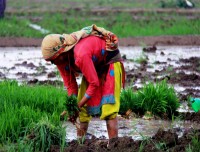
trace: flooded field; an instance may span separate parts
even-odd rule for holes
[[[153,49],[144,49],[141,47],[121,47],[120,50],[122,55],[124,59],[125,69],[127,73],[127,77],[126,86],[132,86],[136,88],[140,88],[145,82],[150,81],[154,81],[162,79],[167,77],[169,81],[175,88],[179,92],[181,96],[185,96],[189,93],[193,92],[195,96],[200,96],[198,92],[200,89],[200,51],[200,46],[161,46]],[[56,66],[43,60],[41,57],[41,53],[40,48],[18,47],[20,48],[8,47],[2,48],[0,50],[0,79],[15,79],[20,82],[33,83],[39,82],[44,83],[52,83],[57,80],[61,82],[62,80],[56,68]],[[80,83],[80,78],[77,78],[78,83]]]
[[[121,53],[124,59],[125,69],[127,73],[127,86],[133,86],[136,90],[142,86],[146,82],[160,80],[167,77],[170,84],[174,86],[181,100],[184,101],[187,96],[191,95],[195,97],[200,97],[200,46],[161,46],[153,48],[131,47],[120,47]],[[36,83],[49,83],[60,82],[62,85],[62,80],[55,66],[45,61],[42,58],[41,52],[39,47],[23,47],[19,48],[9,47],[2,48],[0,50],[0,79],[15,79],[22,83],[24,82],[29,84]],[[178,121],[174,122],[163,120],[149,120],[134,118],[127,120],[119,116],[119,137],[130,136],[136,140],[152,136],[157,132],[160,127],[166,130],[172,128],[176,128],[179,135],[181,137],[184,131],[191,128],[200,129],[200,125],[194,122],[186,121]],[[105,122],[95,118],[90,122],[88,133],[100,138],[108,139]],[[68,140],[76,139],[76,127],[69,123],[66,123],[67,139]],[[192,112],[194,111],[188,108],[187,104],[183,103],[179,111]],[[78,83],[80,83],[80,78],[77,78]],[[91,138],[89,134],[87,138]]]

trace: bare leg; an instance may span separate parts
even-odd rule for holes
[[[117,117],[115,118],[110,120],[106,120],[107,128],[109,139],[113,138],[118,137],[118,121]]]
[[[80,122],[80,125],[77,126],[77,136],[78,138],[82,138],[86,135],[88,127],[88,124],[90,123],[86,122]]]

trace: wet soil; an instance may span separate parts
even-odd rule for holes
[[[199,151],[199,146],[197,145],[193,145],[195,144],[195,140],[196,138],[197,142],[200,137],[200,131],[199,129],[193,130],[195,129],[184,129],[180,127],[170,129],[166,130],[162,129],[159,129],[156,134],[151,137],[145,137],[141,140],[133,140],[133,138],[128,136],[120,137],[111,139],[108,141],[104,136],[102,136],[98,138],[93,135],[90,139],[85,139],[85,142],[81,141],[73,140],[67,143],[68,146],[66,147],[64,151],[67,152],[87,152],[85,151],[92,152],[105,152],[109,151],[114,152],[136,152],[140,151],[147,152],[160,152],[164,151],[175,152],[185,152],[187,148],[189,148],[190,145],[191,150],[197,152],[195,151]],[[187,120],[194,121],[198,123],[199,123],[200,117],[200,113],[184,113],[183,117],[184,117],[187,122]],[[56,152],[59,151],[59,147],[54,145],[50,148],[52,152]],[[182,132],[182,134],[181,135],[178,133]],[[109,146],[108,147],[108,143],[109,141]]]
[[[200,111],[197,113],[188,113],[190,112],[185,113],[182,115],[184,120],[186,121],[190,121],[198,123],[200,123]]]
[[[196,45],[196,46],[200,45],[200,36],[195,36],[189,35],[191,36],[157,36],[139,37],[120,38],[119,37],[120,46],[139,46],[142,44],[144,44],[148,46],[153,46],[164,45],[162,46],[171,45],[183,45],[181,46],[187,45],[192,46]],[[12,37],[0,37],[0,47],[40,47],[41,45],[42,39],[40,38],[32,38],[16,37],[18,38]]]
[[[182,136],[179,138],[177,133],[180,128],[176,128],[169,130],[165,130],[159,129],[157,133],[152,137],[148,139],[138,140],[134,140],[130,137],[120,137],[111,139],[108,147],[108,140],[103,137],[98,138],[92,135],[92,139],[87,139],[82,144],[76,140],[70,141],[65,149],[66,152],[75,152],[73,151],[82,152],[89,151],[91,152],[96,151],[100,152],[113,151],[127,152],[132,151],[161,151],[172,151],[176,152],[186,151],[186,150],[192,142],[194,137],[198,137],[200,140],[200,130],[185,130]],[[188,58],[181,58],[175,63],[181,66],[175,66],[169,65],[164,62],[158,61],[154,61],[158,65],[165,65],[163,69],[152,72],[147,70],[149,67],[148,63],[148,59],[140,64],[138,68],[134,68],[130,70],[127,70],[127,84],[129,84],[132,80],[134,84],[139,80],[144,83],[147,79],[155,82],[163,79],[167,79],[170,84],[182,86],[186,88],[184,91],[179,91],[178,96],[179,94],[180,101],[184,101],[188,99],[189,96],[200,97],[200,57],[192,57]],[[185,45],[194,46],[192,45],[200,46],[200,37],[191,36],[171,37],[155,37],[133,38],[125,38],[121,40],[121,44],[125,46],[131,46],[138,45],[141,39],[149,46],[143,49],[144,52],[154,54],[157,52],[157,47],[161,45]],[[40,46],[41,39],[13,38],[0,38],[0,47],[16,46],[20,47],[29,46]],[[35,68],[39,68],[40,72],[38,74],[47,74],[48,78],[55,78],[57,73],[53,72],[48,72],[44,66],[38,67],[34,63],[30,63],[26,61],[24,61],[11,68],[24,67]],[[187,121],[191,121],[200,124],[200,113],[191,113],[182,113],[181,115],[183,120]],[[48,80],[40,81],[37,79],[28,80],[28,84],[41,84],[62,85],[62,81]],[[28,74],[23,72],[19,72],[16,74],[22,78],[26,78]],[[60,147],[52,145],[51,150],[53,152],[58,152]],[[0,78],[6,78],[5,74],[0,72]],[[163,50],[160,54],[165,57],[166,53]],[[168,57],[167,61],[172,61],[174,60]],[[134,89],[137,90],[140,88],[135,85]],[[124,60],[128,62],[128,60],[124,55]]]
[[[136,82],[140,80],[145,83],[147,77],[149,78],[147,79],[155,82],[160,81],[165,79],[171,84],[174,86],[176,85],[181,86],[185,88],[185,90],[179,92],[178,96],[179,94],[180,101],[184,101],[189,99],[188,98],[189,96],[198,97],[199,99],[200,95],[200,58],[198,57],[192,57],[188,59],[180,59],[180,60],[176,62],[182,66],[174,67],[172,65],[168,65],[164,62],[156,62],[157,65],[162,64],[166,64],[166,66],[161,70],[155,70],[155,72],[148,72],[147,70],[148,66],[147,62],[143,62],[138,69],[134,69],[130,71],[127,71],[127,83],[130,83],[134,78],[134,82]],[[140,88],[134,87],[134,90],[138,90]],[[159,79],[158,76],[163,76]]]
[[[113,152],[136,152],[140,151],[147,152],[160,152],[164,151],[177,152],[185,152],[188,147],[189,149],[189,144],[192,151],[194,151],[199,150],[199,146],[195,144],[196,148],[191,146],[192,144],[194,147],[194,139],[199,139],[200,137],[200,130],[195,130],[191,129],[189,130],[185,130],[183,134],[179,139],[176,133],[177,129],[171,129],[166,131],[161,129],[159,129],[157,133],[152,137],[147,139],[134,141],[131,137],[122,137],[114,138],[109,140],[109,146],[108,144],[108,140],[93,137],[92,139],[86,139],[83,144],[76,141],[78,140],[74,140],[68,143],[69,146],[63,151],[68,152],[87,152],[85,151],[92,152],[108,152],[106,151]],[[51,146],[51,152],[55,152],[59,151],[59,147],[55,146]]]

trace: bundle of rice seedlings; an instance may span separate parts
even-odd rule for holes
[[[79,111],[78,105],[77,102],[77,97],[73,95],[72,96],[68,96],[66,102],[66,110],[69,116],[71,116],[75,115],[77,111]]]
[[[62,120],[66,119],[65,118],[66,113],[70,121],[74,121],[75,123],[75,119],[79,116],[78,115],[79,110],[77,102],[77,97],[73,95],[71,96],[67,96],[66,103],[65,101],[65,106],[66,110],[61,113],[60,118]]]
[[[144,86],[138,93],[138,94],[142,100],[142,104],[141,105],[144,110],[144,111],[148,111],[155,115],[161,116],[164,114],[170,116],[174,113],[175,113],[177,109],[179,106],[178,98],[176,94],[175,89],[167,84],[166,80],[165,80],[155,84],[151,82],[145,85]]]

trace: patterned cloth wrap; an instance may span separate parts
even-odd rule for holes
[[[54,60],[54,59],[58,57],[61,53],[69,51],[72,48],[78,43],[81,38],[84,38],[90,35],[101,37],[106,40],[106,50],[108,51],[112,51],[117,49],[118,47],[118,39],[116,35],[109,31],[101,27],[97,27],[94,23],[93,25],[86,27],[83,28],[79,31],[74,32],[70,34],[62,34],[64,35],[56,34],[52,34],[48,35],[43,39],[41,48],[42,50],[43,58],[48,61]]]
[[[83,30],[89,35],[92,35],[102,37],[104,40],[105,38],[106,44],[106,50],[109,51],[117,50],[118,48],[118,39],[116,35],[109,31],[108,31],[101,27],[97,27],[94,23],[92,26],[89,26],[82,29]]]

